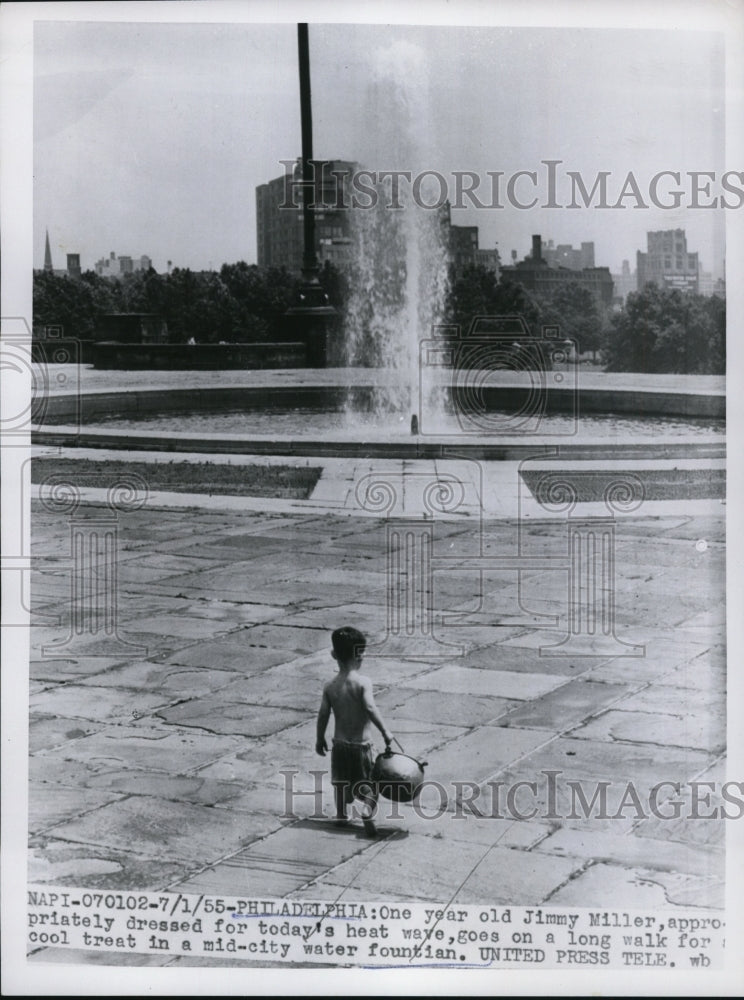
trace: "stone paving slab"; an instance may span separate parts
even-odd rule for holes
[[[29,829],[37,833],[46,831],[60,823],[74,818],[120,798],[115,789],[108,786],[104,789],[76,788],[60,786],[56,787],[49,784],[35,783],[29,790],[28,815]]]
[[[208,564],[210,560],[220,563],[240,563],[260,559],[264,568],[270,569],[269,557],[282,554],[293,539],[265,532],[261,533],[231,534],[227,537],[213,535],[204,540],[184,542],[182,548],[173,551],[200,570],[209,568]],[[311,550],[304,555],[312,555],[312,548],[326,541],[325,536],[318,534],[314,539],[312,531],[306,533],[299,529],[292,547],[298,550],[293,554],[301,559],[304,550]],[[332,565],[333,555],[320,552],[315,553],[320,565]],[[195,559],[186,560],[187,556],[198,556],[203,562],[200,567]],[[306,562],[310,566],[310,558]]]
[[[281,617],[285,611],[284,606],[275,606],[258,603],[222,601],[216,599],[202,597],[194,600],[185,602],[186,606],[182,609],[184,614],[192,618],[205,619],[229,623],[231,627],[259,624]]]
[[[517,707],[501,720],[501,724],[508,727],[523,726],[554,731],[567,730],[591,717],[608,706],[626,698],[631,688],[620,684],[599,684],[588,681],[573,681]]]
[[[695,845],[724,849],[726,841],[726,831],[731,818],[741,818],[741,806],[738,799],[733,802],[724,800],[720,788],[727,779],[725,759],[721,758],[694,779],[699,783],[694,794],[691,785],[682,785],[677,793],[671,786],[662,790],[669,793],[665,798],[660,795],[659,816],[651,815],[634,823],[633,831],[636,836],[672,841],[686,846]],[[731,789],[730,793],[738,796],[740,789]]]
[[[286,803],[294,804],[293,811],[302,816],[310,815],[315,811],[318,782],[322,785],[321,799],[329,808],[329,815],[333,814],[329,758],[316,757],[313,743],[295,741],[294,730],[287,730],[282,733],[283,743],[279,748],[272,741],[255,738],[245,738],[240,751],[225,755],[198,768],[195,773],[202,777],[241,784],[248,789],[259,783],[266,790],[267,798],[278,804],[277,789],[282,793],[281,809],[284,814]]]
[[[477,800],[470,806],[464,805],[462,809],[442,812],[441,800],[434,790],[425,789],[419,805],[415,808],[408,805],[400,805],[397,811],[385,802],[380,803],[381,814],[393,825],[398,825],[409,833],[451,841],[465,841],[471,843],[524,850],[532,849],[549,835],[553,828],[551,824],[534,821],[520,821],[509,818],[500,818],[489,815],[486,803]],[[474,813],[475,809],[480,809],[481,815]]]
[[[481,860],[486,849],[482,845],[458,841],[456,853],[452,851],[446,841],[413,834],[399,839],[380,841],[362,855],[338,865],[317,879],[307,890],[307,897],[311,898],[316,892],[316,886],[331,886],[340,889],[353,889],[366,895],[368,899],[384,899],[386,886],[394,885],[397,893],[422,900],[449,900]]]
[[[55,838],[56,829],[50,834],[32,838],[28,867],[28,882],[39,882],[57,885],[107,890],[131,889],[147,891],[161,889],[168,881],[181,877],[189,866],[185,861],[160,858],[141,857],[127,850],[99,844],[80,844]]]
[[[566,682],[564,678],[535,672],[529,674],[498,670],[485,670],[455,666],[446,666],[408,682],[408,686],[443,692],[473,694],[522,700],[538,697]]]
[[[234,671],[188,667],[165,663],[155,663],[148,661],[135,662],[126,665],[114,667],[79,680],[80,687],[104,688],[108,687],[121,688],[131,693],[136,692],[140,695],[147,691],[160,692],[165,704],[180,699],[198,698],[224,688],[235,680]]]
[[[655,657],[651,658],[645,655],[638,657],[620,657],[606,661],[599,666],[591,669],[587,676],[595,683],[624,684],[636,689],[650,683],[657,683],[663,678],[666,683],[673,672],[668,663],[661,662]]]
[[[91,789],[106,788],[123,795],[142,795],[177,801],[184,801],[199,805],[214,806],[232,802],[244,791],[240,784],[209,779],[200,774],[188,775],[165,774],[153,771],[128,769],[119,769],[92,775],[86,779],[86,787]]]
[[[557,737],[505,769],[497,778],[506,788],[520,781],[534,783],[534,789],[525,788],[515,799],[514,810],[524,818],[555,818],[565,826],[619,833],[630,832],[639,819],[650,814],[650,794],[655,785],[667,781],[685,783],[707,768],[713,760],[712,755],[698,749],[670,747],[647,743],[608,743],[601,740],[577,740],[573,732],[569,737]],[[480,797],[488,807],[497,792],[487,785],[481,785]],[[491,811],[504,813],[507,808],[506,792],[499,792],[498,809],[491,807]],[[601,790],[603,786],[606,805],[602,807]],[[550,784],[548,772],[555,774]]]
[[[167,723],[184,727],[195,727],[211,734],[250,736],[264,736],[276,734],[306,719],[306,713],[289,708],[241,703],[226,703],[220,694],[215,696],[208,696],[189,703],[160,711],[159,716]]]
[[[137,619],[137,623],[143,630],[165,635],[171,635],[176,634],[186,639],[193,639],[212,638],[230,631],[234,630],[235,626],[219,620],[182,615],[175,615],[162,614]]]
[[[524,905],[527,900],[541,903],[548,899],[558,886],[572,878],[579,867],[576,861],[569,859],[561,859],[561,863],[556,864],[556,857],[547,862],[540,856],[531,851],[511,851],[505,848],[494,847],[482,860],[470,875],[453,900],[453,905],[464,901],[488,904],[509,904]]]
[[[519,729],[511,730],[487,726],[478,728],[456,740],[451,741],[439,749],[431,761],[429,778],[437,780],[446,785],[452,794],[451,782],[464,781],[479,783],[498,772],[550,740],[551,735],[542,730]]]
[[[127,656],[144,658],[148,656],[165,655],[192,645],[195,640],[150,632],[139,632],[123,626],[119,631],[116,639],[104,634],[82,635],[69,642],[67,630],[43,630],[48,635],[35,638],[32,649],[46,656],[63,658],[100,656],[110,658],[114,656],[120,659]]]
[[[680,665],[664,676],[665,684],[682,688],[690,688],[705,692],[712,690],[724,692],[727,687],[725,654],[720,656],[713,650],[709,650],[692,660]]]
[[[627,781],[633,781],[640,787],[652,787],[655,782],[667,779],[685,781],[707,768],[713,762],[713,755],[703,750],[691,748],[659,746],[645,742],[637,743],[618,743],[579,737],[575,730],[568,736],[558,736],[549,744],[533,753],[523,762],[537,776],[546,768],[556,767],[561,770],[565,778],[579,778],[614,779],[623,790]]]
[[[276,894],[275,884],[281,887],[283,895],[314,880],[331,868],[362,852],[370,843],[360,830],[350,827],[336,827],[329,821],[301,820],[293,826],[279,830],[174,887],[183,892],[207,892],[260,898]]]
[[[314,608],[276,616],[275,625],[301,626],[327,630],[330,649],[330,632],[338,626],[339,620],[351,621],[370,639],[372,634],[384,631],[386,611],[385,605],[366,602],[360,603],[350,602],[341,607]]]
[[[130,766],[136,768],[149,767],[166,772],[174,770],[178,773],[201,766],[235,750],[241,745],[241,740],[233,736],[213,736],[207,742],[192,732],[172,733],[160,730],[121,726],[104,728],[99,726],[93,734],[61,744],[54,749],[40,751],[46,756],[90,762],[94,765]]]
[[[725,629],[727,621],[727,616],[725,603],[722,603],[717,606],[705,610],[682,623],[682,627],[686,629],[693,629],[715,627]]]
[[[254,673],[283,662],[290,658],[286,650],[273,649],[254,646],[249,648],[241,632],[227,638],[198,642],[168,655],[164,660],[165,664],[228,671],[238,671],[246,673]]]
[[[187,577],[175,577],[148,586],[156,594],[164,594],[176,597],[181,596],[195,600],[214,599],[225,602],[238,601],[251,605],[287,606],[296,605],[309,608],[318,607],[342,606],[347,601],[354,603],[363,601],[366,596],[361,586],[356,593],[350,593],[348,588],[341,585],[328,585],[319,592],[309,589],[307,582],[299,582],[294,579],[282,582],[252,580],[249,566],[239,574],[232,568],[221,571],[206,571],[200,574],[191,574]],[[209,577],[209,573],[220,574],[216,584]]]
[[[29,794],[31,794],[31,785],[37,782],[41,785],[48,784],[54,786],[68,786],[74,788],[83,788],[88,786],[88,780],[97,774],[104,775],[115,769],[102,764],[98,764],[85,760],[67,760],[61,757],[31,753],[29,759]]]
[[[96,676],[109,668],[128,662],[120,657],[107,658],[103,657],[82,657],[74,659],[31,659],[30,664],[30,677],[39,681],[62,682],[75,679],[81,682],[88,676]]]
[[[286,650],[299,654],[305,654],[329,649],[329,636],[325,629],[317,629],[265,623],[250,628],[243,631],[240,636],[248,647],[252,647]]]
[[[656,840],[647,836],[617,835],[605,832],[565,829],[561,829],[541,841],[536,849],[543,853],[553,853],[563,856],[610,863],[620,863],[628,866],[707,876],[714,875],[721,879],[724,875],[724,854],[710,851],[699,846]]]
[[[688,713],[676,716],[659,713],[610,710],[599,717],[574,729],[572,735],[579,739],[606,739],[636,744],[645,743],[667,747],[692,747],[720,754],[725,748],[725,721],[723,727],[708,715]]]
[[[335,868],[318,881],[318,885],[348,886],[367,894],[369,898],[380,898],[386,884],[393,882],[399,892],[420,899],[459,902],[487,902],[497,904],[522,903],[527,899],[541,901],[577,869],[576,863],[569,860],[547,859],[533,853],[458,841],[457,853],[453,854],[446,840],[423,839],[418,835],[413,834],[403,840],[383,842],[373,858],[354,859]],[[314,892],[315,885],[308,888],[308,896]]]
[[[555,674],[567,677],[577,676],[593,669],[607,661],[602,658],[585,656],[567,657],[553,657],[540,655],[539,650],[501,643],[494,646],[474,650],[463,657],[459,662],[459,666],[527,673]]]
[[[470,727],[492,724],[501,724],[502,717],[522,702],[514,700],[481,695],[459,694],[457,698],[443,699],[438,691],[420,691],[406,687],[393,687],[376,696],[376,703],[382,711],[394,713],[397,719],[427,719],[434,723]]]
[[[504,639],[502,645],[534,651],[535,655],[549,659],[564,656],[571,661],[575,662],[577,658],[607,659],[625,656],[643,655],[643,642],[654,632],[650,626],[645,629],[638,627],[632,632],[628,630],[620,630],[619,635],[579,634],[569,638],[568,629],[564,631],[556,631],[549,629],[522,630],[517,636]]]
[[[279,825],[276,816],[259,813],[250,816],[243,812],[233,815],[224,810],[217,812],[209,807],[148,796],[135,796],[104,806],[73,821],[55,826],[54,833],[55,839],[110,847],[126,851],[137,845],[137,853],[155,858],[204,864],[237,850],[250,841],[263,836]]]
[[[31,753],[41,750],[47,750],[69,744],[72,741],[79,740],[104,728],[104,723],[95,723],[75,718],[59,718],[31,716],[29,722],[29,749]]]
[[[225,796],[214,802],[215,809],[225,809],[231,811],[262,812],[276,816],[279,825],[286,825],[301,817],[326,816],[330,819],[335,813],[331,788],[326,786],[320,805],[313,795],[292,797],[292,791],[295,787],[300,791],[314,791],[314,785],[308,782],[308,775],[300,775],[290,783],[273,784],[248,780],[227,782],[209,778],[204,778],[204,785],[205,794],[211,794],[211,790],[216,786],[230,789],[230,797]],[[196,776],[203,779],[204,773],[200,771]]]
[[[129,720],[133,715],[137,717],[152,714],[154,709],[168,704],[174,698],[162,693],[135,691],[122,691],[112,688],[100,688],[95,690],[71,683],[42,692],[29,699],[31,712],[46,716],[60,715],[68,718],[93,719],[107,723]]]
[[[558,889],[547,901],[551,906],[562,907],[572,906],[606,908],[608,899],[612,901],[612,907],[617,910],[632,908],[651,911],[667,908],[671,905],[724,908],[724,882],[712,876],[699,876],[661,872],[643,868],[628,868],[622,865],[599,863],[592,865],[585,871]]]
[[[630,695],[615,706],[618,710],[661,713],[682,717],[702,712],[710,718],[712,724],[725,726],[726,700],[724,691],[712,689],[700,690],[667,684],[665,677],[663,682],[643,689]]]

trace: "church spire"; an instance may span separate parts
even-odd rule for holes
[[[53,272],[53,267],[50,246],[49,239],[48,230],[47,228],[46,235],[45,251],[44,266],[44,270],[49,272]]]

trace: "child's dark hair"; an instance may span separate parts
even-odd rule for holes
[[[338,660],[342,662],[347,662],[357,655],[361,655],[364,651],[366,646],[366,638],[361,632],[354,628],[349,626],[345,626],[335,630],[332,634],[332,641],[333,649]]]

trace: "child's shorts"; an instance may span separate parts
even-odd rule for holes
[[[359,743],[333,739],[331,755],[331,771],[332,783],[346,788],[348,797],[360,798],[360,791],[369,790],[372,786],[372,775],[374,764],[374,757],[373,748],[370,742]]]

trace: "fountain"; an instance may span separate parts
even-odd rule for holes
[[[378,423],[399,421],[408,424],[420,392],[420,341],[443,321],[448,274],[447,218],[445,205],[425,209],[422,204],[436,205],[438,190],[432,178],[426,178],[415,201],[409,185],[397,185],[392,174],[403,169],[418,177],[435,162],[427,87],[425,53],[418,47],[402,41],[372,54],[364,119],[370,148],[361,150],[363,161],[386,169],[375,171],[377,197],[374,206],[352,210],[354,252],[349,284],[351,291],[344,321],[347,366],[374,365],[391,374],[389,380],[375,392],[371,407]],[[358,426],[359,409],[353,397],[348,408],[348,426]],[[433,385],[424,387],[428,396],[436,391]]]
[[[518,459],[535,453],[536,446],[560,446],[561,455],[583,458],[630,457],[723,457],[725,444],[721,431],[725,408],[724,380],[714,377],[582,376],[561,344],[532,338],[519,316],[478,319],[463,338],[431,336],[442,324],[447,287],[446,207],[435,207],[438,189],[421,188],[416,204],[401,185],[400,208],[394,208],[393,176],[381,177],[376,206],[353,211],[355,259],[349,283],[352,289],[344,321],[346,368],[317,372],[281,372],[273,376],[206,379],[183,388],[181,378],[158,377],[159,384],[143,390],[140,375],[129,383],[120,375],[103,391],[52,395],[45,403],[43,423],[33,429],[33,441],[55,445],[217,453],[418,458],[444,457],[453,451],[477,459]],[[404,170],[419,178],[435,163],[423,50],[400,41],[374,55],[365,118],[370,149],[360,149],[360,160]],[[313,331],[318,356],[325,353],[330,310],[318,280],[312,213],[304,203],[303,287],[300,302],[287,317]],[[310,178],[312,152],[307,25],[299,25],[303,177]],[[586,414],[620,414],[623,419],[664,418],[673,422],[646,428],[643,435],[612,425],[587,427]],[[251,415],[282,408],[290,419],[256,427]],[[192,427],[174,415],[215,413],[215,424]],[[332,413],[334,426],[308,424],[304,408]],[[218,419],[224,411],[237,414],[239,424],[226,425]],[[155,416],[161,421],[144,431],[142,421]],[[703,421],[697,429],[685,424],[691,417]],[[579,412],[588,435],[579,434]],[[339,430],[338,411],[345,415]]]

